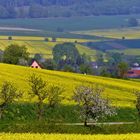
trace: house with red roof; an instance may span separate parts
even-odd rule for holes
[[[127,73],[127,77],[130,78],[140,78],[140,67],[133,67],[135,68],[131,68]]]

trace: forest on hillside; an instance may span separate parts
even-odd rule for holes
[[[120,15],[139,14],[140,12],[140,1],[138,0],[0,0],[0,18],[37,18],[56,17],[63,17],[82,16],[89,16],[96,15],[94,16],[105,15]]]

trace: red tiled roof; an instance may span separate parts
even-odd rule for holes
[[[129,70],[127,74],[127,77],[140,77],[140,69],[131,69],[133,70]]]

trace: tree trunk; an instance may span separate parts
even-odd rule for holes
[[[0,109],[0,119],[2,119],[2,116],[3,112],[1,108]]]
[[[44,104],[40,103],[38,105],[38,120],[41,121],[43,117],[43,111],[44,113],[43,109],[43,105]]]
[[[85,118],[84,125],[85,126],[87,127],[88,126],[87,123],[87,118]]]
[[[6,107],[6,103],[4,103],[0,105],[0,119],[2,119],[3,112],[5,107]]]

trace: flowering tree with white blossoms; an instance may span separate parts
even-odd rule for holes
[[[84,120],[84,125],[87,126],[87,121],[88,123],[89,119],[93,119],[94,123],[95,122],[99,121],[99,119],[104,118],[108,116],[112,116],[117,114],[114,107],[111,106],[109,100],[102,97],[102,94],[104,91],[105,90],[97,85],[95,87],[84,85],[80,85],[82,86],[77,86],[74,91],[74,95],[73,98],[80,108],[81,112],[81,116]]]

